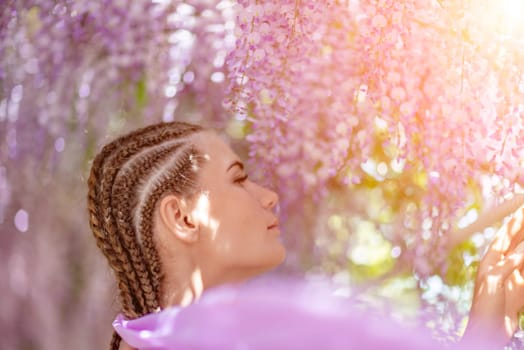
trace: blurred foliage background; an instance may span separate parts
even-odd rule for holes
[[[93,156],[103,144],[117,135],[152,122],[178,120],[198,123],[215,128],[230,138],[236,151],[246,160],[252,155],[248,139],[254,127],[250,117],[227,112],[223,107],[229,74],[224,60],[235,43],[235,7],[231,1],[36,1],[0,1],[0,270],[3,281],[0,285],[2,349],[102,349],[107,346],[111,330],[111,322],[118,310],[113,278],[89,231],[86,204],[86,181]],[[500,204],[501,200],[486,201],[479,186],[471,184],[448,244],[433,245],[439,237],[430,234],[432,225],[440,225],[437,215],[419,224],[416,214],[427,188],[428,174],[422,169],[403,167],[389,150],[383,147],[384,141],[393,137],[378,118],[370,137],[373,141],[371,157],[358,168],[340,172],[326,183],[323,195],[308,193],[288,205],[282,213],[284,238],[288,251],[288,259],[275,273],[309,278],[328,277],[337,287],[334,294],[357,296],[366,307],[387,312],[397,318],[410,322],[424,322],[442,340],[453,340],[460,336],[466,321],[479,255],[493,236],[502,218],[523,200],[519,195],[506,197],[511,202],[480,226],[468,226]],[[503,184],[501,177],[485,177],[491,185]],[[249,171],[257,174],[256,164],[251,163]],[[361,178],[359,182],[344,181],[355,176]]]

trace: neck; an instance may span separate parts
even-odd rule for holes
[[[201,296],[206,287],[202,272],[198,265],[188,255],[174,261],[164,260],[166,269],[162,284],[161,300],[160,303],[162,308],[175,305],[186,306],[190,304]]]
[[[196,268],[193,272],[188,274],[183,277],[179,275],[178,278],[166,278],[166,282],[164,287],[164,291],[161,304],[162,308],[175,305],[186,306],[190,304],[201,296],[204,290],[204,284],[202,278],[201,271]]]
[[[161,307],[163,308],[176,305],[184,307],[194,302],[202,295],[204,291],[212,287],[224,284],[231,283],[235,284],[240,283],[264,271],[256,271],[259,273],[254,273],[251,270],[238,273],[224,274],[217,273],[213,274],[198,266],[189,264],[183,267],[179,265],[177,273],[167,273],[165,276],[161,301]]]

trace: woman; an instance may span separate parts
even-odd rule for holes
[[[249,180],[239,159],[222,139],[213,132],[194,125],[176,122],[149,126],[121,137],[104,147],[93,163],[89,180],[88,206],[90,215],[90,224],[98,245],[106,257],[117,278],[123,314],[128,318],[135,318],[171,305],[187,305],[209,287],[230,282],[242,281],[279,265],[285,257],[285,250],[280,241],[277,217],[272,211],[278,201],[278,195]],[[114,334],[111,349],[118,349],[119,337]]]
[[[273,211],[278,202],[277,194],[253,182],[249,179],[239,158],[215,132],[197,126],[179,122],[152,125],[132,132],[115,140],[104,147],[94,160],[89,181],[88,205],[91,227],[99,247],[106,257],[117,278],[123,317],[127,319],[134,319],[174,305],[186,306],[201,296],[204,290],[223,284],[244,281],[280,265],[285,256],[285,250],[279,238],[278,220]],[[500,327],[503,323],[499,310],[515,314],[507,328],[510,333],[515,330],[516,302],[499,290],[481,288],[477,289],[476,300],[481,300],[474,309],[474,319],[483,320],[497,315],[497,321],[489,322],[489,327]],[[502,274],[500,280],[504,281],[510,266],[512,272],[523,262],[521,256],[511,258],[512,264],[499,269],[497,263],[515,249],[511,239],[521,234],[512,232],[510,243],[491,250],[500,254],[484,261]],[[120,338],[115,332],[110,349],[131,349]],[[493,269],[489,268],[479,275],[478,286],[491,275]],[[467,331],[474,334],[476,328],[484,328],[481,321]],[[488,309],[484,300],[497,300]],[[512,283],[520,282],[513,276]]]

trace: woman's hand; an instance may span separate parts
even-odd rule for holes
[[[524,206],[516,211],[511,219],[500,229],[480,263],[477,275],[470,317],[466,331],[465,337],[474,336],[474,334],[491,335],[503,346],[512,336],[518,327],[518,314],[524,305],[524,279],[523,275],[524,265],[524,227],[523,223],[524,215]]]

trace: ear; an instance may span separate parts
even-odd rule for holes
[[[174,195],[167,195],[160,201],[159,211],[160,219],[165,227],[176,237],[182,241],[190,244],[196,242],[198,239],[198,228],[191,217],[189,209],[186,202]]]

